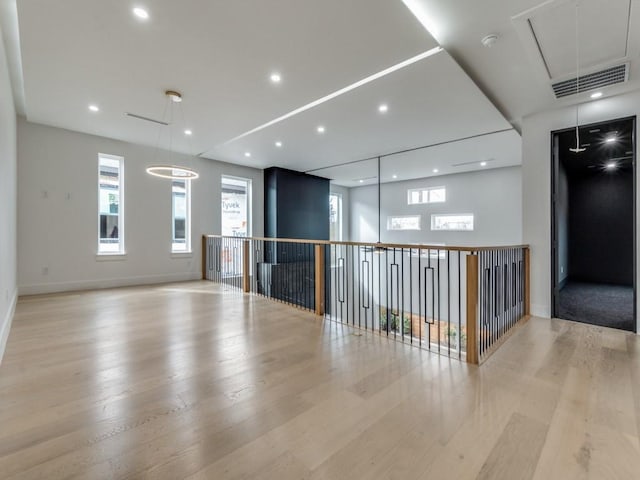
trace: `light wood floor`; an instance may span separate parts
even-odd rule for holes
[[[368,334],[363,335],[292,308],[260,298],[222,290],[209,282],[193,282],[174,285],[35,297],[20,299],[0,374],[0,479],[92,479],[138,478],[161,479],[478,479],[640,479],[640,339],[634,335],[572,322],[530,319],[480,368]]]

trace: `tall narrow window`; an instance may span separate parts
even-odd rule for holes
[[[342,241],[342,199],[341,195],[337,194],[330,194],[329,200],[330,214],[329,224],[330,226],[330,241]]]
[[[123,190],[124,158],[111,155],[99,154],[99,219],[98,232],[99,236],[98,249],[98,254],[124,254]]]
[[[172,181],[172,252],[191,252],[190,204],[190,180],[181,179]]]
[[[242,178],[223,176],[221,184],[221,234],[225,236],[246,237],[251,235],[250,213],[251,197],[251,180]],[[230,277],[242,275],[242,249],[232,247],[228,245],[222,247],[222,263],[221,267],[223,276]]]
[[[250,236],[251,231],[250,226],[249,209],[251,189],[251,180],[247,179],[224,176],[222,177],[221,212],[221,234],[227,236],[246,237]]]

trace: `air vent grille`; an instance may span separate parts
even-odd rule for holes
[[[580,88],[580,92],[598,89],[607,86],[626,82],[628,79],[628,64],[625,63],[620,65],[579,77]],[[577,93],[577,79],[573,78],[568,80],[556,83],[552,85],[556,98],[563,98]]]

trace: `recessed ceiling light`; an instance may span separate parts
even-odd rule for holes
[[[361,179],[360,178],[359,183],[364,183],[364,181],[365,180]]]
[[[435,168],[433,169],[433,173],[438,173],[439,171],[439,169]]]
[[[592,100],[593,99],[596,99],[602,97],[603,95],[603,93],[601,92],[596,92],[591,95]]]
[[[144,8],[138,7],[134,7],[133,10],[134,15],[141,19],[146,20],[149,18],[149,13]]]
[[[270,79],[272,83],[280,83],[281,81],[281,76],[279,73],[275,73],[275,72],[270,75]]]
[[[94,112],[98,112],[100,110],[98,106],[93,104],[92,104],[88,107],[90,111]]]
[[[388,105],[384,104],[382,104],[378,107],[378,111],[381,113],[387,113],[388,111]]]
[[[325,127],[323,126],[318,126],[317,128],[317,132],[321,134],[324,133],[325,133]]]
[[[606,168],[610,170],[618,168],[617,167],[617,163],[614,162],[610,162],[606,164]]]
[[[437,46],[431,49],[367,77],[327,95],[323,97],[287,113],[266,123],[241,134],[229,140],[224,144],[229,144],[247,136],[269,127],[315,107],[347,93],[408,66],[444,51],[443,47]]]
[[[281,141],[276,141],[275,144],[275,146],[279,148],[283,146],[281,145],[283,145]]]
[[[486,167],[487,163],[486,161],[482,161],[481,163],[480,161],[480,166],[484,167],[485,165]]]
[[[193,132],[191,131],[193,130],[187,129],[184,131],[185,135],[190,136],[191,136]]]
[[[397,179],[397,175],[395,173],[392,177],[393,179]]]
[[[617,137],[615,136],[611,136],[605,139],[606,144],[607,143],[612,143],[617,141]]]
[[[245,154],[245,158],[246,156],[247,158],[251,157],[251,153],[249,152],[245,152],[244,156]]]

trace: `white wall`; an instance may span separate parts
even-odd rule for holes
[[[2,41],[0,40],[0,186],[0,362],[3,355],[10,328],[17,297],[16,266],[17,259],[16,244],[16,171],[17,167],[16,152],[16,117],[5,49]]]
[[[382,184],[381,190],[381,241],[389,243],[430,243],[467,246],[506,245],[520,244],[522,239],[521,180],[521,167],[502,168]],[[377,186],[351,187],[351,241],[377,242]],[[443,214],[458,213],[473,213],[475,217],[474,222],[474,231],[469,232],[451,231],[430,231],[431,214]],[[446,186],[446,203],[408,205],[407,192],[411,188]],[[387,231],[387,216],[418,215],[421,216],[421,231]]]
[[[551,263],[550,254],[551,206],[550,183],[551,161],[551,131],[575,126],[575,108],[563,108],[544,112],[525,117],[523,121],[523,164],[522,168],[523,184],[523,241],[531,245],[531,270],[532,280],[531,290],[532,314],[549,318],[551,310]],[[635,115],[640,111],[640,91],[628,94],[593,101],[580,106],[580,124],[595,123]]]
[[[253,186],[252,205],[253,235],[263,235],[263,178],[260,170],[175,154],[175,162],[195,167],[201,177],[192,182],[192,256],[171,255],[171,181],[150,176],[144,171],[147,165],[158,162],[157,149],[31,123],[18,119],[18,243],[18,282],[21,294],[31,294],[126,285],[197,279],[201,277],[201,234],[220,232],[221,211],[220,204],[222,174],[250,178]],[[124,156],[124,211],[126,259],[105,261],[97,257],[98,153]]]
[[[333,184],[330,184],[330,192],[341,195],[342,199],[342,241],[350,241],[351,238],[350,233],[350,188],[337,185]]]

